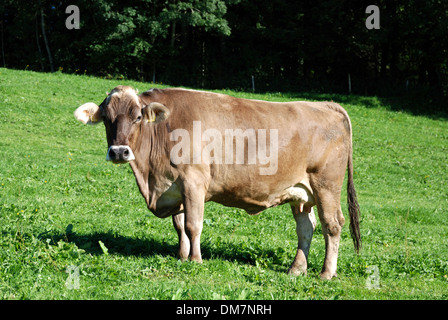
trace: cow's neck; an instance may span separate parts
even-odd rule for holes
[[[163,144],[166,143],[163,128],[157,127],[158,130],[154,130],[154,126],[145,126],[142,130],[140,134],[139,144],[135,148],[134,153],[136,159],[129,163],[135,175],[136,181],[141,193],[145,199],[149,208],[154,207],[157,200],[161,195],[165,187],[166,183],[166,178],[174,176],[171,170],[169,159],[169,154],[166,154],[166,149]],[[159,181],[158,177],[163,179]]]
[[[148,179],[149,173],[148,166],[143,165],[145,164],[141,161],[141,155],[136,152],[134,152],[136,158],[134,161],[130,162],[131,170],[132,168],[136,181],[136,182],[142,195],[147,203],[149,202],[150,196],[150,191],[148,187]]]

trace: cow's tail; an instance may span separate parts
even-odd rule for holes
[[[360,208],[357,199],[357,197],[354,185],[353,176],[352,146],[352,141],[350,141],[350,148],[348,160],[348,169],[347,192],[347,200],[348,208],[350,219],[350,229],[352,238],[353,238],[355,250],[358,254],[361,247],[361,238],[359,222],[360,214]]]
[[[361,237],[359,221],[360,217],[360,207],[358,203],[353,178],[353,161],[352,156],[353,152],[352,135],[352,128],[350,119],[346,111],[339,105],[335,103],[330,103],[328,106],[331,108],[336,110],[344,115],[346,120],[349,131],[350,138],[349,145],[348,164],[347,195],[347,200],[348,208],[350,219],[350,230],[351,234],[354,244],[354,249],[358,254],[361,247]]]
[[[348,122],[349,129],[350,133],[349,152],[348,159],[348,168],[347,191],[347,200],[348,208],[350,219],[350,230],[354,245],[355,250],[358,254],[361,247],[361,237],[359,221],[360,215],[360,207],[357,200],[357,197],[354,185],[353,174],[353,158],[352,160],[353,149],[352,128],[350,119],[346,111],[341,108]]]

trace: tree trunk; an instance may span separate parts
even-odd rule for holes
[[[40,11],[41,15],[41,24],[43,37],[49,60],[50,67],[50,71],[53,72],[54,72],[54,68],[53,61],[50,49],[47,38],[45,30],[45,26],[43,9],[41,3],[41,1],[39,0]]]
[[[38,22],[38,18],[36,13],[35,26],[36,39],[39,55],[39,61],[41,66],[41,70],[43,73],[44,69],[43,58],[40,44],[39,39]]]
[[[4,40],[3,23],[3,16],[1,22],[0,20],[1,28],[1,45],[2,57],[3,67],[6,68],[5,56],[4,49]]]
[[[170,44],[171,48],[174,48],[175,40],[176,25],[176,21],[173,21],[171,27],[171,35]]]

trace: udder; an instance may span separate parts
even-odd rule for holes
[[[310,213],[312,208],[315,204],[315,200],[313,195],[309,188],[307,188],[304,184],[300,183],[295,185],[284,190],[282,194],[280,195],[279,200],[282,203],[289,203],[294,206],[295,205],[299,207],[299,212],[305,212]]]

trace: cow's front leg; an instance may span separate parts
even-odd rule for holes
[[[201,251],[200,246],[200,238],[202,231],[203,225],[204,203],[205,196],[204,195],[204,191],[197,187],[187,186],[186,185],[183,196],[183,200],[185,216],[185,231],[190,241],[190,256],[191,261],[202,263]]]
[[[190,241],[185,231],[185,217],[184,213],[180,213],[178,214],[173,216],[173,224],[177,232],[179,241],[179,257],[181,261],[185,261],[188,259],[190,251]]]

